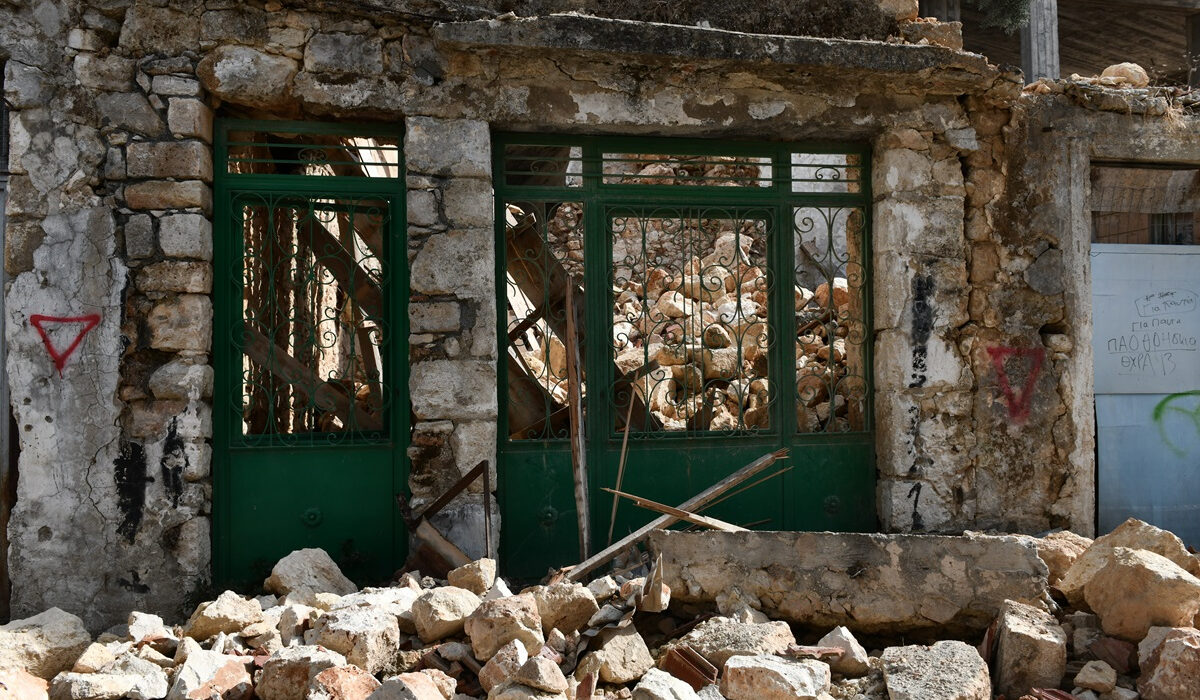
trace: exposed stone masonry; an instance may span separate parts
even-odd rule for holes
[[[407,195],[412,489],[416,504],[427,503],[483,458],[495,462],[497,406],[496,257],[490,135],[494,130],[862,142],[872,146],[871,268],[878,517],[886,531],[945,532],[984,527],[1029,532],[1063,526],[1090,535],[1094,503],[1086,233],[1080,234],[1088,158],[1131,159],[1130,143],[1166,160],[1197,145],[1170,125],[1191,122],[1169,95],[1071,83],[1021,96],[1019,79],[953,48],[954,31],[928,22],[902,26],[911,43],[757,36],[693,27],[672,28],[573,15],[499,20],[457,5],[402,10],[376,2],[238,3],[221,0],[21,0],[0,6],[0,53],[5,59],[5,97],[12,109],[6,238],[8,375],[20,443],[18,494],[9,532],[14,614],[20,617],[55,605],[80,614],[90,629],[104,628],[130,607],[178,614],[211,572],[213,335],[213,123],[216,116],[403,124]],[[478,483],[437,517],[435,524],[472,556],[484,556]],[[916,3],[888,2],[890,16],[910,20]],[[94,319],[76,347],[56,361],[45,342],[63,350]],[[43,342],[33,317],[58,318]],[[1094,134],[1117,132],[1126,153]]]

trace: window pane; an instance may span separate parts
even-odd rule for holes
[[[772,183],[772,173],[771,158],[717,155],[702,156],[666,154],[603,153],[602,160],[603,183],[611,185],[713,186],[732,187],[770,187]]]
[[[766,271],[769,212],[757,209],[671,208],[613,209],[608,217],[612,254],[612,348],[617,380],[613,390],[617,431],[624,431],[625,415],[631,415],[633,432],[739,432],[769,429],[771,396],[768,368],[771,335],[767,325],[769,278]]]
[[[509,434],[512,439],[545,439],[569,437],[567,353],[573,350],[568,329],[568,287],[571,291],[571,307],[575,315],[574,336],[579,344],[578,355],[583,358],[584,318],[583,259],[583,206],[578,203],[519,202],[507,204],[505,230],[508,417]],[[581,400],[587,398],[584,368],[581,361],[578,365]]]
[[[238,195],[233,204],[243,232],[242,282],[243,286],[241,340],[243,388],[241,422],[243,436],[310,436],[309,442],[337,441],[339,433],[384,431],[387,399],[384,345],[387,341],[384,243],[389,217],[387,202],[368,199],[312,199],[286,195]]]
[[[1200,169],[1165,169],[1094,166],[1092,170],[1092,241],[1098,243],[1177,245],[1195,245],[1196,216],[1200,209]]]
[[[862,178],[861,155],[848,153],[791,153],[791,192],[796,193],[850,193],[857,194],[862,192]]]
[[[865,219],[861,209],[828,207],[795,208],[792,225],[796,265],[794,273],[796,326],[796,411],[797,431],[802,433],[862,431],[867,429],[867,370],[864,359],[865,326],[863,313],[866,282],[861,254],[862,236]]]
[[[402,174],[399,167],[400,143],[398,137],[254,131],[230,131],[226,171],[231,174],[275,174],[378,178],[399,178]]]

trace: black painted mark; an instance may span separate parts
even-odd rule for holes
[[[130,574],[130,580],[120,576],[117,580],[118,585],[126,591],[142,594],[150,593],[150,587],[141,582],[139,574],[135,571],[131,569]]]
[[[912,530],[917,533],[925,530],[923,519],[918,508],[919,498],[922,488],[922,483],[914,483],[907,496],[913,499],[912,524]]]
[[[118,494],[118,507],[121,512],[121,519],[116,531],[130,543],[134,541],[144,513],[145,501],[145,485],[155,480],[146,474],[146,459],[143,446],[135,442],[126,442],[121,445],[120,453],[114,461],[114,479]]]
[[[160,467],[165,489],[173,507],[178,508],[183,489],[183,471],[189,464],[183,440],[179,437],[177,427],[177,418],[173,418],[170,424],[167,435],[164,441]]]
[[[932,333],[934,318],[934,311],[930,300],[935,288],[933,275],[915,276],[912,281],[912,295],[913,299],[911,333],[913,346],[912,353],[912,371],[909,388],[924,386],[927,380],[928,341]]]

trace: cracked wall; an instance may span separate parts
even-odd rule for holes
[[[404,123],[407,190],[412,439],[408,455],[414,501],[427,502],[483,458],[494,462],[497,412],[496,292],[490,133],[500,130],[868,143],[871,147],[877,504],[883,530],[941,532],[986,528],[1031,532],[1059,526],[1090,534],[1093,515],[1087,291],[1071,278],[1087,257],[1062,237],[1064,193],[1078,189],[1079,155],[1060,171],[1022,154],[1043,147],[1017,79],[970,55],[937,46],[761,37],[689,27],[674,28],[573,16],[433,25],[429,18],[361,3],[152,2],[147,0],[31,1],[0,6],[0,55],[7,56],[6,95],[14,110],[6,239],[8,368],[21,451],[19,492],[10,528],[14,616],[58,605],[99,629],[130,608],[179,615],[210,577],[212,492],[212,133],[214,116]],[[483,554],[481,486],[477,484],[440,515],[437,524],[470,555]],[[47,349],[65,350],[93,316],[97,322],[63,358]],[[1067,105],[1054,118],[1074,118],[1079,106]]]

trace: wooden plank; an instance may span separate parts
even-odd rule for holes
[[[608,488],[602,488],[603,491],[611,493],[616,497],[621,497],[629,499],[637,506],[663,514],[674,516],[680,520],[711,529],[726,532],[738,532],[747,531],[747,529],[718,519],[693,513],[634,495]]]
[[[1061,73],[1060,64],[1058,14],[1057,0],[1031,0],[1029,11],[1029,23],[1021,29],[1021,44],[1022,66],[1027,84],[1043,78],[1054,80],[1058,79]]]
[[[696,511],[718,498],[727,491],[753,477],[788,455],[788,450],[784,448],[763,456],[678,506],[679,510]],[[617,553],[646,538],[650,532],[667,527],[680,520],[673,516],[665,515],[656,519],[593,556],[572,568],[566,575],[567,580],[577,580],[613,558]]]
[[[470,484],[486,472],[488,465],[488,460],[483,460],[465,475],[461,477],[448,489],[425,509],[419,516],[415,516],[415,520],[431,518],[449,503]]]
[[[274,376],[288,384],[298,393],[310,400],[320,409],[331,412],[340,417],[348,430],[352,424],[363,430],[379,430],[382,426],[380,418],[361,410],[353,398],[348,396],[340,385],[321,380],[314,371],[271,342],[266,336],[254,329],[245,329],[242,351],[255,362],[266,369]]]
[[[587,558],[591,549],[589,496],[582,406],[582,383],[579,373],[580,354],[578,337],[576,333],[576,319],[573,290],[575,285],[571,283],[566,286],[565,300],[566,310],[566,333],[565,340],[568,389],[569,422],[572,465],[581,557]]]

